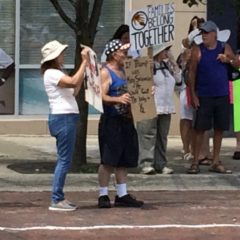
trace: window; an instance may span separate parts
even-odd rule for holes
[[[48,114],[48,106],[47,97],[44,90],[39,68],[41,57],[41,47],[47,42],[56,39],[69,45],[69,47],[65,55],[65,63],[73,67],[75,54],[75,34],[71,28],[63,21],[54,8],[50,1],[44,0],[40,1],[24,0],[20,1],[20,37],[19,60],[20,64],[19,69],[19,97],[19,107],[18,105],[19,112],[16,114],[27,114],[31,115],[36,114]],[[99,57],[104,48],[106,42],[110,38],[117,27],[124,22],[124,0],[107,0],[103,2],[102,14],[98,26],[98,30],[93,48],[97,53]],[[1,19],[6,19],[3,21],[8,21],[8,26],[5,31],[7,33],[6,46],[13,55],[14,51],[15,45],[14,39],[15,10],[15,0],[0,0]],[[59,0],[60,4],[69,16],[75,16],[75,10],[69,1],[65,0]],[[2,6],[4,6],[6,17],[2,12]],[[92,109],[90,113],[94,112]]]

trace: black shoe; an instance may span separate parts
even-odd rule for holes
[[[136,198],[129,194],[126,195],[122,197],[115,196],[117,197],[115,197],[115,201],[114,206],[119,207],[142,207],[144,203],[143,201],[136,200]]]
[[[109,197],[106,195],[102,196],[101,195],[98,199],[98,207],[101,208],[111,208],[111,205]]]

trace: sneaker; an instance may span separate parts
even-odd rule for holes
[[[101,208],[111,208],[111,203],[109,197],[106,195],[102,195],[104,196],[100,196],[98,199],[98,207]]]
[[[183,160],[188,161],[194,160],[193,159],[194,157],[193,156],[190,152],[183,155]]]
[[[144,167],[141,171],[141,173],[149,175],[154,174],[156,174],[156,172],[154,168],[152,167]]]
[[[118,197],[118,196],[115,197],[115,201],[114,206],[119,207],[142,207],[144,203],[143,201],[136,200],[136,198],[129,194],[127,194],[122,197]]]
[[[77,206],[67,201],[68,200],[64,200],[57,203],[53,203],[53,201],[49,207],[49,210],[54,211],[73,211],[77,209]]]
[[[161,172],[163,174],[171,174],[175,171],[173,169],[166,167],[164,167]]]
[[[62,200],[71,206],[78,208],[76,207],[78,206],[73,203],[65,199],[66,200]]]

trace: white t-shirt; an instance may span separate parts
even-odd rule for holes
[[[168,69],[164,69],[163,71],[159,69],[160,70],[157,70],[155,75],[153,76],[155,88],[155,92],[154,96],[156,109],[157,114],[171,114],[175,113],[175,108],[174,101],[173,97],[175,84],[181,82],[181,70],[180,72],[173,75],[170,73]],[[156,64],[159,68],[159,64],[155,62],[155,66]]]
[[[43,75],[45,89],[48,96],[48,98],[50,106],[50,113],[54,114],[79,113],[78,106],[74,96],[73,97],[74,89],[72,88],[63,88],[58,86],[58,84],[61,78],[65,75],[62,71],[55,69],[49,69],[45,71],[44,76]]]
[[[14,61],[13,60],[4,50],[0,48],[0,69],[4,69],[11,65]]]

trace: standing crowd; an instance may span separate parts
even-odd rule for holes
[[[106,45],[101,57],[102,65],[100,73],[101,77],[102,97],[104,112],[100,116],[98,132],[100,155],[100,164],[98,172],[99,188],[98,208],[111,208],[111,202],[108,191],[111,175],[114,174],[116,185],[116,195],[114,201],[114,207],[142,207],[145,203],[128,193],[127,186],[128,168],[134,168],[139,167],[143,174],[171,174],[175,171],[168,166],[167,153],[167,142],[171,119],[171,115],[175,113],[174,98],[174,92],[178,91],[180,99],[180,130],[183,147],[183,159],[191,161],[187,174],[196,174],[200,172],[200,165],[209,165],[209,171],[220,173],[231,173],[231,170],[225,168],[220,158],[220,154],[223,132],[229,128],[230,118],[229,84],[228,65],[239,68],[239,56],[235,55],[231,47],[227,42],[230,35],[228,30],[220,31],[214,21],[205,21],[201,18],[194,17],[190,24],[188,35],[182,42],[182,50],[176,61],[171,51],[172,43],[153,46],[153,90],[156,112],[156,118],[136,122],[136,129],[131,109],[131,98],[127,89],[127,81],[124,69],[124,60],[128,57],[134,58],[140,56],[142,52],[130,50],[129,29],[128,25],[121,25]],[[41,68],[44,84],[49,101],[49,129],[52,136],[56,138],[57,158],[52,187],[51,203],[48,210],[61,211],[73,211],[78,207],[66,199],[63,191],[66,177],[71,164],[76,138],[76,123],[79,119],[79,111],[75,97],[83,84],[85,69],[90,60],[88,49],[84,48],[81,53],[82,62],[79,68],[73,76],[69,76],[63,71],[64,53],[68,46],[54,40],[44,45],[41,50],[42,54]],[[233,158],[240,159],[240,134],[236,133],[237,144]],[[209,150],[209,130],[213,131],[213,151]]]

